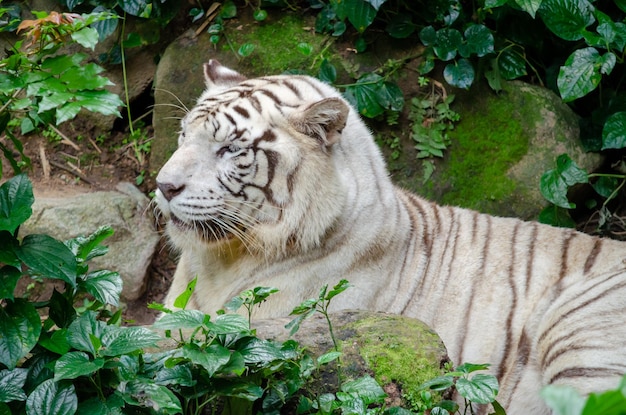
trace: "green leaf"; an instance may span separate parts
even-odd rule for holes
[[[593,14],[594,6],[586,0],[543,0],[539,9],[539,13],[546,26],[556,35],[565,40],[571,41],[575,41],[582,38],[584,29],[594,23],[595,19]]]
[[[321,64],[319,73],[318,78],[322,81],[327,83],[332,84],[336,81],[337,76],[337,72],[335,66],[330,63],[327,59],[324,59]]]
[[[365,0],[366,2],[370,4],[378,11],[383,4],[386,3],[387,0]]]
[[[227,1],[223,3],[220,13],[220,18],[221,16],[224,20],[225,19],[233,18],[237,16],[237,7],[232,1],[228,0]]]
[[[140,378],[127,382],[122,382],[117,389],[122,395],[122,397],[129,405],[149,408],[154,411],[150,413],[158,413],[173,414],[182,413],[182,407],[179,399],[167,387],[158,385],[152,381],[147,379]]]
[[[346,88],[346,91],[352,94],[356,101],[356,105],[361,115],[369,118],[373,118],[384,113],[384,108],[379,102],[379,97],[378,92],[383,78],[377,74],[369,73],[360,78],[355,85],[350,86]]]
[[[350,287],[350,283],[345,279],[341,279],[333,288],[331,291],[326,294],[323,298],[324,300],[329,301],[337,295],[343,292]]]
[[[13,301],[7,301],[6,307],[0,307],[0,340],[0,362],[10,369],[12,369],[17,365],[18,361],[28,354],[37,343],[41,330],[41,321],[38,313],[31,303],[23,299],[17,299]]]
[[[239,48],[237,52],[240,56],[245,57],[249,56],[252,54],[256,47],[254,44],[250,43],[245,43],[247,44],[244,44]]]
[[[144,0],[123,0],[118,2],[121,8],[127,13],[131,15],[143,18],[149,18],[151,14],[152,10],[152,4],[148,3]]]
[[[101,338],[102,346],[100,353],[103,356],[118,356],[131,353],[144,348],[151,347],[156,347],[157,342],[161,340],[161,336],[145,327],[127,327],[107,326],[105,331]]]
[[[445,376],[440,376],[429,380],[423,383],[419,388],[421,390],[425,390],[427,389],[437,391],[442,391],[454,386],[454,377],[449,375],[443,375]]]
[[[401,90],[397,84],[389,81],[384,81],[386,82],[381,83],[378,89],[377,93],[378,97],[378,101],[380,105],[389,110],[399,112],[403,110],[404,104],[404,97]]]
[[[491,403],[495,398],[499,390],[499,386],[495,376],[487,374],[476,374],[470,379],[464,378],[460,378],[457,380],[456,387],[457,392],[470,401],[474,403],[484,404]]]
[[[101,342],[97,341],[103,334],[107,327],[107,326],[104,322],[97,320],[95,313],[92,311],[88,311],[77,318],[68,328],[68,343],[74,348],[80,351],[89,352],[92,356],[96,356],[96,350],[100,348]]]
[[[244,343],[241,346],[238,350],[241,354],[247,364],[266,364],[283,358],[283,352],[271,341],[260,339],[255,337],[251,337]]]
[[[200,311],[196,310],[180,310],[172,313],[164,315],[152,325],[155,328],[165,330],[192,329],[195,329],[200,327],[208,320],[206,315]]]
[[[84,47],[93,50],[95,49],[95,47],[99,40],[99,34],[97,30],[93,28],[89,27],[84,28],[71,34],[72,39]]]
[[[195,386],[198,382],[193,378],[193,374],[188,366],[178,365],[172,368],[161,367],[159,371],[154,375],[154,380],[156,384],[165,386],[170,385],[177,385],[191,387]]]
[[[353,393],[358,395],[363,400],[366,405],[381,403],[383,403],[387,395],[379,384],[371,376],[367,375],[352,381],[345,382],[341,386],[341,390],[346,393]]]
[[[190,360],[194,364],[198,365],[205,369],[210,377],[229,363],[231,354],[228,349],[220,345],[214,344],[204,349],[200,349],[194,345],[187,343],[181,349],[183,357]]]
[[[487,364],[464,363],[456,367],[455,371],[460,372],[464,374],[468,374],[477,371],[487,370],[489,366],[491,365]]]
[[[474,80],[475,74],[473,66],[468,60],[463,58],[453,63],[448,64],[444,69],[444,80],[451,85],[459,88],[468,89],[472,84]]]
[[[595,48],[589,47],[582,49],[578,49],[569,56],[564,65],[560,69],[557,81],[557,85],[563,100],[567,102],[583,97],[593,90],[600,84],[601,78],[600,70],[604,63],[603,59]]]
[[[5,230],[14,235],[16,229],[32,215],[32,206],[34,202],[34,198],[32,190],[32,184],[26,175],[20,174],[8,180],[0,186],[0,231]]]
[[[26,400],[27,397],[23,389],[28,373],[28,369],[16,368],[11,370],[5,369],[0,371],[0,402],[22,401]]]
[[[581,415],[594,415],[598,414],[609,415],[623,415],[626,407],[626,397],[622,391],[618,389],[619,390],[612,390],[601,393],[594,393],[590,394],[584,407]]]
[[[84,278],[79,281],[79,286],[103,304],[109,304],[114,306],[118,306],[123,284],[121,276],[116,272],[105,270],[99,270],[85,275]]]
[[[626,147],[626,112],[622,112],[613,113],[606,121],[603,127],[602,134],[602,150],[609,149],[620,149]]]
[[[114,230],[110,226],[106,225],[97,229],[97,230],[87,237],[81,236],[65,241],[64,243],[81,262],[90,260],[96,257],[104,255],[108,252],[108,248],[99,245],[104,241],[104,240],[114,234]]]
[[[187,306],[189,300],[193,294],[197,281],[197,277],[196,277],[188,283],[184,292],[177,296],[173,304],[175,307],[183,309]]]
[[[308,43],[304,42],[300,42],[296,47],[297,50],[301,53],[306,56],[310,56],[314,49],[312,45]]]
[[[342,354],[341,352],[336,351],[332,351],[322,355],[317,358],[317,362],[319,365],[323,365],[331,362],[338,359]]]
[[[578,394],[574,388],[566,386],[548,385],[541,390],[541,396],[547,405],[549,407],[553,410],[555,414],[562,415],[581,415],[586,400]]]
[[[623,179],[621,180],[615,177],[611,177],[601,176],[594,182],[592,184],[593,189],[600,195],[606,199],[614,196],[614,192],[619,188],[621,183]]]
[[[59,329],[53,331],[51,335],[48,333],[42,333],[39,340],[38,345],[43,347],[48,350],[60,355],[64,355],[66,353],[70,351],[71,347],[68,341],[68,333],[67,329]]]
[[[412,22],[412,18],[410,14],[399,14],[394,16],[387,25],[385,29],[390,36],[394,38],[403,39],[409,37],[415,30],[417,26]]]
[[[433,26],[426,26],[420,31],[419,36],[420,39],[423,45],[428,47],[429,46],[433,46],[437,41],[437,34]]]
[[[575,204],[569,202],[567,198],[567,192],[569,187],[577,183],[588,183],[588,176],[586,171],[577,166],[575,162],[564,153],[557,158],[557,168],[549,171],[543,174],[540,181],[540,190],[543,196],[549,201],[557,206],[567,209],[575,208]]]
[[[28,397],[26,405],[26,415],[72,415],[77,411],[78,401],[74,386],[72,383],[66,381],[56,382],[52,379],[48,379],[36,387]]]
[[[377,14],[377,10],[370,4],[363,0],[343,0],[345,12],[346,10],[347,17],[350,22],[359,33],[363,33],[367,27],[369,27],[374,20]]]
[[[54,380],[58,382],[58,381],[66,379],[75,379],[81,376],[87,376],[95,372],[104,366],[104,359],[100,358],[94,359],[93,362],[85,352],[69,352],[58,359],[55,364],[54,374]]]
[[[16,254],[30,269],[33,274],[41,276],[45,278],[56,278],[66,282],[74,289],[76,285],[77,263],[75,258],[71,251],[61,242],[47,235],[34,235],[28,235],[24,238],[20,247]]]
[[[462,44],[463,40],[462,34],[458,30],[449,28],[443,28],[436,32],[436,40],[433,48],[436,55],[443,61],[450,61],[456,57],[458,49]]]
[[[255,21],[263,21],[267,19],[267,15],[268,16],[266,11],[261,9],[257,9],[259,10],[255,10],[253,14],[253,17]]]
[[[535,15],[542,3],[542,0],[515,0],[515,3],[523,10],[532,16],[533,20],[535,17]],[[498,2],[498,6],[502,5],[506,3],[506,1],[503,2],[500,0]]]
[[[71,302],[67,299],[65,295],[61,294],[55,289],[54,289],[49,302],[49,317],[59,328],[66,328],[73,322],[76,317],[76,312]]]
[[[247,318],[238,314],[225,314],[217,316],[213,321],[207,323],[207,326],[210,331],[216,334],[248,333],[250,328]]]
[[[465,30],[464,34],[466,42],[459,46],[459,52],[463,57],[467,58],[474,54],[481,57],[494,52],[494,38],[490,30],[485,25],[473,24]]]
[[[522,49],[521,51],[517,48],[510,47],[502,51],[498,57],[498,66],[500,74],[505,80],[512,80],[518,78],[527,74],[526,67],[526,62]]]
[[[21,276],[21,272],[16,268],[12,266],[7,265],[0,268],[0,300],[4,299],[13,300],[14,298],[14,291]],[[1,232],[0,236],[3,236]]]

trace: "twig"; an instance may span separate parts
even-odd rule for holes
[[[51,129],[57,134],[62,137],[62,142],[74,148],[75,150],[80,151],[80,147],[76,144],[59,130],[57,128],[50,124],[48,124],[49,128]]]
[[[204,15],[208,17],[205,20],[195,32],[196,37],[200,35],[209,24],[215,18],[217,14],[217,10],[221,5],[222,4],[218,2],[214,2],[210,7]]]
[[[88,137],[88,139],[91,144],[100,155],[102,152],[100,148],[97,145],[94,140],[90,137]]]
[[[40,141],[39,145],[40,161],[42,166],[44,177],[47,181],[50,177],[50,164],[46,156],[44,143]]]
[[[70,173],[73,174],[86,183],[97,187],[94,182],[93,182],[86,177],[81,173],[72,169],[75,166],[69,167],[64,165],[53,160],[50,160],[50,164],[54,166]]]

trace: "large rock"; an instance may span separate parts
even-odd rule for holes
[[[137,299],[144,291],[146,274],[159,239],[154,226],[155,222],[148,207],[149,201],[146,196],[130,183],[120,183],[115,191],[106,191],[59,196],[40,196],[36,190],[32,216],[20,229],[20,235],[35,234],[47,234],[61,240],[65,240],[81,235],[89,235],[101,226],[110,225],[116,233],[103,243],[109,247],[108,253],[91,261],[90,270],[105,269],[119,272],[123,280],[122,300],[129,301]]]
[[[595,153],[586,153],[580,143],[578,119],[571,109],[555,94],[548,89],[516,81],[505,83],[503,91],[497,94],[484,85],[475,85],[470,91],[458,93],[452,108],[461,115],[461,120],[449,134],[451,141],[443,160],[437,160],[435,174],[427,181],[423,183],[420,164],[415,158],[416,151],[404,151],[400,160],[390,162],[395,180],[405,187],[439,203],[465,207],[500,216],[512,216],[527,219],[536,219],[539,212],[548,204],[539,191],[540,175],[555,167],[556,156],[566,152],[580,166],[590,171],[596,170],[602,164],[602,157]]]

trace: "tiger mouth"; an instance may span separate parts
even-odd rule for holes
[[[208,220],[206,221],[197,221],[187,222],[174,215],[170,215],[170,222],[177,228],[185,232],[194,232],[202,239],[209,242],[231,239],[234,235],[222,226],[216,222]]]

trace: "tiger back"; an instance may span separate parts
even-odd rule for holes
[[[346,278],[352,287],[333,302],[334,309],[366,309],[396,313],[420,319],[432,327],[442,338],[454,363],[470,362],[488,363],[501,384],[498,400],[510,415],[551,413],[539,397],[541,387],[550,384],[572,385],[583,394],[616,387],[626,368],[626,348],[621,344],[626,337],[626,243],[592,237],[582,233],[509,218],[499,218],[455,207],[439,206],[394,186],[373,137],[358,115],[334,88],[311,77],[288,75],[249,79],[213,60],[205,65],[206,90],[182,121],[178,148],[157,176],[156,202],[167,221],[167,235],[181,256],[165,303],[168,307],[196,275],[198,284],[188,306],[213,314],[241,291],[258,286],[271,286],[281,290],[255,311],[254,318],[285,316],[303,300],[316,296],[320,287]]]

